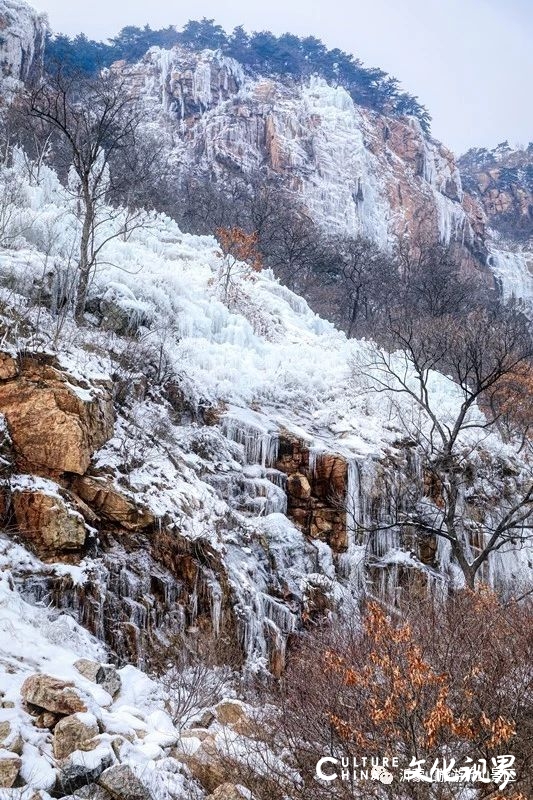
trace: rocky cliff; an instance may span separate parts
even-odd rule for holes
[[[531,246],[533,239],[533,142],[527,148],[514,150],[505,142],[492,150],[480,149],[471,150],[460,158],[458,162],[464,184],[468,191],[479,200],[492,228],[508,240]]]
[[[489,230],[488,244],[489,254],[487,262],[491,268],[503,293],[524,301],[530,308],[533,291],[533,145],[523,149],[513,150],[505,141],[491,151],[481,148],[473,149],[461,157],[458,162],[465,188],[481,209]]]
[[[256,169],[282,178],[285,186],[296,193],[319,226],[329,230],[364,234],[388,250],[404,236],[419,237],[426,241],[460,242],[465,263],[483,265],[485,256],[485,217],[476,200],[463,192],[460,175],[452,153],[440,143],[424,134],[415,118],[384,116],[356,105],[346,91],[315,77],[304,83],[247,75],[236,61],[213,51],[193,52],[179,47],[166,51],[154,47],[136,66],[119,62],[112,67],[127,80],[144,104],[152,125],[158,119],[172,159],[184,168],[191,165],[209,174],[212,180],[245,179]]]
[[[5,93],[15,88],[18,82],[25,82],[37,77],[41,74],[45,32],[45,23],[44,16],[39,14],[29,5],[21,0],[3,0],[0,4],[0,74],[2,87],[0,92]]]
[[[0,410],[5,420],[3,458],[3,511],[6,533],[31,550],[39,562],[13,564],[13,579],[27,599],[56,607],[74,616],[107,645],[116,661],[140,663],[174,630],[194,637],[206,632],[236,645],[240,660],[279,672],[292,632],[334,608],[350,608],[364,589],[390,603],[400,603],[411,594],[461,584],[461,576],[446,544],[393,524],[395,514],[404,513],[414,498],[434,506],[433,489],[405,425],[414,413],[411,402],[370,393],[360,366],[373,358],[372,344],[349,339],[311,311],[305,301],[278,283],[269,271],[237,273],[235,297],[229,302],[224,294],[224,263],[215,240],[186,235],[168,218],[152,215],[127,238],[110,239],[106,257],[91,285],[88,326],[78,327],[68,318],[58,317],[50,286],[60,292],[70,268],[69,254],[80,227],[76,217],[65,213],[72,199],[51,170],[44,166],[38,183],[27,173],[24,158],[15,156],[12,168],[25,186],[25,227],[16,249],[3,250],[0,272],[5,351],[0,360]],[[487,465],[503,457],[498,434],[469,443],[480,454],[475,468],[466,475],[463,502],[475,551],[492,510],[482,488]],[[530,583],[530,550],[520,548],[490,561],[482,576],[503,591]],[[511,498],[522,466],[518,455],[509,455],[509,464],[497,472],[498,491]],[[439,407],[453,409],[459,398],[450,379],[434,375]],[[44,213],[53,253],[42,253]],[[122,333],[109,329],[109,319],[126,321]],[[53,262],[53,280],[42,268]],[[118,224],[114,213],[106,225]]]

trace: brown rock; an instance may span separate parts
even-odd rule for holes
[[[84,521],[80,514],[70,509],[63,499],[58,495],[47,494],[39,489],[25,488],[19,488],[15,486],[12,495],[12,502],[18,529],[23,536],[29,540],[37,551],[64,552],[83,548],[86,538],[86,529]]]
[[[219,786],[227,781],[227,766],[224,762],[223,758],[216,746],[215,741],[213,736],[208,736],[204,740],[199,748],[192,754],[185,754],[178,752],[177,758],[187,765],[192,775],[202,786],[207,792],[212,792]]]
[[[341,500],[345,497],[347,478],[347,463],[345,459],[340,456],[329,454],[324,454],[317,459],[313,478],[313,491],[316,496],[325,500],[334,497]]]
[[[42,711],[34,720],[34,724],[36,728],[42,729],[46,729],[53,730],[60,718],[61,720],[61,715],[57,714],[47,711]]]
[[[294,523],[300,528],[305,531],[309,527],[309,523],[311,518],[311,511],[307,509],[298,508],[294,508],[290,507],[290,515]]]
[[[17,725],[10,721],[7,720],[0,722],[0,749],[7,750],[18,755],[21,755],[23,746],[23,741]]]
[[[327,542],[335,552],[345,552],[348,546],[348,536],[346,524],[346,516],[344,512],[340,512],[336,509],[319,507],[313,511],[312,519],[310,529],[310,534],[313,538],[317,538]]]
[[[100,514],[117,523],[128,530],[140,530],[154,523],[155,519],[149,512],[136,506],[133,500],[126,497],[108,480],[87,476],[75,480],[73,486],[74,491],[92,508]]]
[[[6,750],[0,750],[0,788],[12,788],[17,778],[22,762],[20,757],[13,753]]]
[[[21,694],[26,703],[62,715],[68,715],[87,711],[87,707],[79,695],[72,682],[68,682],[45,674],[35,674],[25,680],[21,688]]]
[[[96,683],[96,677],[100,668],[100,663],[87,659],[83,658],[78,660],[74,663],[74,666],[80,674],[84,676],[87,679],[95,683]]]
[[[17,363],[15,359],[9,355],[5,353],[0,353],[0,380],[4,381],[9,380],[15,377],[18,373],[18,367]]]
[[[300,473],[296,473],[289,476],[287,483],[287,491],[291,499],[308,500],[311,495],[311,487],[307,478]]]
[[[19,373],[10,380],[0,384],[0,410],[5,416],[16,454],[18,468],[22,471],[43,474],[70,472],[81,475],[86,471],[93,453],[103,445],[113,433],[113,410],[111,394],[106,387],[81,388],[77,381],[35,356],[22,359]]]
[[[231,725],[241,721],[246,715],[241,703],[233,700],[222,700],[214,709],[218,722],[224,725]]]
[[[65,758],[76,750],[86,750],[93,749],[96,743],[89,741],[95,739],[99,733],[98,724],[95,717],[91,714],[73,714],[59,720],[54,729],[53,744],[54,758],[61,759]]]
[[[244,787],[230,783],[224,783],[217,787],[214,792],[207,797],[207,800],[246,800],[249,796],[248,792]]]
[[[98,779],[98,784],[102,787],[116,800],[154,800],[153,796],[150,790],[143,785],[130,766],[123,764],[119,764],[111,767],[103,772]]]

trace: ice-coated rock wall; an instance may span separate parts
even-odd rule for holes
[[[28,4],[22,0],[0,0],[0,76],[4,92],[15,87],[18,81],[25,81],[39,75],[42,65],[45,29],[45,19],[43,15],[38,13]]]

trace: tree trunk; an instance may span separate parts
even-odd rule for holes
[[[75,303],[75,318],[77,322],[81,322],[83,318],[86,306],[90,275],[92,265],[89,253],[90,247],[90,240],[92,232],[94,220],[94,206],[91,198],[86,195],[83,200],[85,209],[80,246],[80,251],[78,275]]]

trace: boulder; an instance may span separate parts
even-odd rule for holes
[[[98,781],[99,785],[107,791],[114,800],[155,800],[152,792],[143,785],[130,766],[124,764],[112,766],[102,773]]]
[[[58,762],[59,771],[59,789],[66,793],[72,793],[83,787],[96,782],[104,771],[110,767],[114,760],[113,754],[108,744],[102,744],[90,751],[84,751],[76,750],[65,759]]]
[[[114,698],[121,690],[121,678],[115,666],[111,664],[101,664],[96,677],[96,683],[102,686],[105,691]]]
[[[16,359],[6,353],[0,353],[0,380],[4,381],[12,379],[18,375],[18,365]]]
[[[187,765],[192,775],[201,785],[208,792],[213,792],[217,787],[226,782],[227,776],[227,766],[222,755],[217,749],[214,737],[210,735],[204,739],[199,747],[192,753],[185,753],[177,752],[176,757],[181,761]]]
[[[18,724],[12,720],[0,721],[0,749],[9,751],[17,755],[21,755],[23,746],[23,740],[21,736]]]
[[[21,688],[21,694],[26,703],[51,712],[63,715],[68,715],[87,711],[87,707],[74,687],[74,683],[66,681],[44,674],[35,674],[25,680]]]
[[[250,800],[252,794],[243,786],[230,783],[224,783],[217,787],[212,794],[209,795],[206,800]]]
[[[57,723],[54,729],[53,746],[54,755],[56,759],[64,759],[76,750],[87,750],[94,749],[95,745],[94,739],[98,736],[99,732],[98,724],[96,719],[92,714],[88,713],[82,714],[78,713],[64,717]]]
[[[36,728],[53,730],[55,726],[61,717],[61,715],[57,714],[47,711],[42,711],[34,720],[34,725]]]
[[[89,659],[82,658],[77,660],[74,664],[74,666],[80,674],[88,680],[96,683],[96,677],[100,668],[100,663]]]
[[[37,488],[24,488],[14,485],[12,495],[12,504],[17,525],[19,531],[32,545],[35,550],[40,553],[58,553],[82,549],[85,543],[87,532],[83,518],[78,512],[71,510],[59,494],[52,494]]]
[[[80,498],[99,514],[111,520],[127,530],[136,531],[147,527],[155,522],[154,516],[149,512],[137,506],[134,501],[120,492],[109,480],[90,476],[84,476],[75,480],[72,488],[78,494]]]
[[[215,710],[216,717],[219,723],[223,725],[233,725],[243,720],[246,716],[245,710],[240,702],[233,700],[223,700],[216,705]]]
[[[81,475],[86,472],[93,454],[111,437],[113,430],[113,406],[111,392],[107,386],[81,385],[79,381],[65,374],[50,364],[50,358],[35,356],[22,357],[18,371],[11,379],[0,383],[0,413],[4,414],[13,444],[17,465],[20,471],[47,475],[67,472]],[[8,374],[13,371],[14,367],[8,367]]]
[[[4,788],[9,789],[13,787],[19,773],[22,763],[21,758],[14,753],[3,749],[0,752],[0,788]]]
[[[73,664],[79,672],[89,680],[100,685],[111,697],[115,697],[119,692],[121,688],[121,679],[116,668],[113,664],[102,664],[86,659],[80,659]]]
[[[112,797],[106,790],[94,783],[91,783],[76,790],[76,795],[71,796],[72,800],[112,800]],[[66,798],[63,800],[70,800],[70,798]]]

